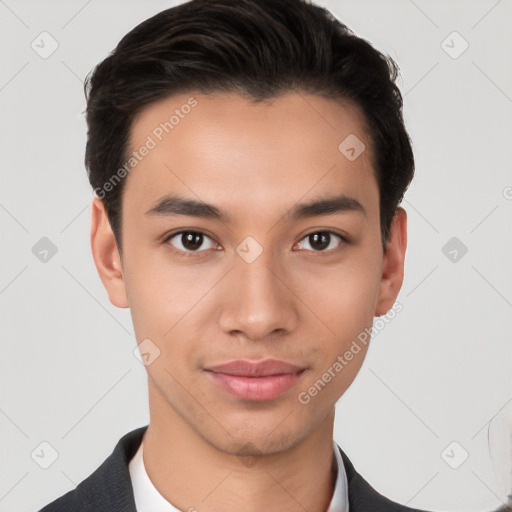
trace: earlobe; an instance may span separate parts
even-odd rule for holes
[[[120,308],[127,308],[128,304],[121,259],[115,238],[109,222],[105,207],[103,203],[100,199],[95,197],[92,202],[91,207],[91,248],[96,268],[112,304]]]
[[[382,267],[382,273],[378,300],[375,312],[375,316],[381,316],[387,313],[394,304],[403,283],[405,255],[407,246],[407,216],[406,212],[403,208],[398,207],[395,213],[390,229],[390,238],[386,246],[386,251],[383,258]]]

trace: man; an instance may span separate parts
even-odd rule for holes
[[[395,84],[397,66],[321,8],[301,0],[194,0],[162,12],[134,28],[88,78],[86,86],[88,134],[86,164],[93,189],[91,243],[95,264],[111,301],[116,307],[130,308],[137,340],[148,375],[150,424],[124,435],[106,461],[75,489],[43,508],[43,512],[102,511],[144,512],[185,511],[411,511],[379,494],[359,475],[344,452],[332,441],[335,405],[354,380],[365,358],[373,319],[392,310],[402,284],[407,239],[406,214],[399,204],[413,176],[414,159],[402,116],[402,98]]]

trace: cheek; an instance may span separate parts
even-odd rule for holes
[[[330,266],[303,266],[296,269],[294,280],[296,293],[310,309],[321,331],[322,335],[335,338],[338,348],[359,334],[363,330],[372,324],[376,304],[380,287],[380,265],[378,259],[374,257],[366,257],[361,251],[356,255],[355,250],[353,256],[347,259],[338,265]]]
[[[125,284],[134,327],[138,342],[142,338],[160,339],[164,333],[171,328],[174,322],[172,307],[173,297],[168,295],[172,289],[169,281],[162,276],[151,264],[138,264],[137,260],[132,258],[131,262],[125,266]]]
[[[160,350],[160,357],[146,369],[155,376],[160,375],[157,370],[162,366],[178,376],[187,369],[196,368],[198,364],[197,356],[205,351],[201,346],[201,340],[205,339],[204,330],[206,326],[204,319],[209,317],[211,302],[214,298],[215,286],[224,273],[221,269],[206,268],[199,265],[186,266],[172,265],[164,257],[154,258],[149,253],[145,256],[134,251],[126,264],[125,281],[131,314],[136,337],[138,343],[149,338]],[[168,376],[163,372],[162,376],[167,380]]]
[[[162,249],[154,250],[146,250],[136,247],[127,247],[126,252],[127,256],[124,266],[124,279],[135,330],[148,329],[157,337],[163,337],[184,317],[188,314],[201,297],[207,293],[212,281],[203,271],[201,275],[191,275],[185,266],[171,264],[162,253]]]

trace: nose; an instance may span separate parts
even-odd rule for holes
[[[265,340],[272,336],[281,335],[291,332],[295,329],[298,321],[297,298],[293,291],[293,284],[289,283],[290,279],[289,273],[280,265],[273,261],[271,251],[264,251],[254,261],[249,262],[235,254],[234,259],[234,266],[223,283],[222,293],[225,298],[222,302],[223,306],[219,319],[221,329],[225,332],[236,337],[242,336],[251,341]]]

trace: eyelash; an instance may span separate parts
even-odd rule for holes
[[[301,242],[310,236],[318,233],[333,235],[341,240],[340,245],[334,249],[324,250],[320,251],[310,250],[309,251],[316,255],[332,254],[334,251],[339,250],[341,245],[349,243],[348,239],[342,235],[333,231],[327,230],[318,230],[307,234],[299,241]],[[187,234],[197,234],[202,235],[216,243],[212,237],[201,231],[193,230],[183,230],[167,235],[162,242],[167,243],[174,238],[180,235]],[[192,257],[199,256],[201,252],[205,252],[209,249],[194,251],[186,251],[176,248],[169,244],[174,252],[180,256],[187,257]]]

